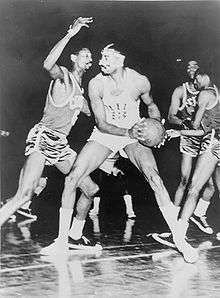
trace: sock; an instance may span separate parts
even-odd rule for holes
[[[195,215],[199,217],[204,216],[205,216],[210,203],[210,201],[206,201],[201,198],[200,198],[198,203],[194,212]]]
[[[62,241],[67,243],[68,241],[68,234],[72,217],[73,209],[63,208],[61,207],[59,211],[60,216],[59,217],[59,230],[58,239]]]
[[[93,202],[93,209],[97,210],[98,212],[99,209],[100,197],[94,197]]]
[[[26,209],[24,210],[29,209],[30,203],[31,205],[31,200],[29,200],[29,201],[22,205],[21,208]]]
[[[172,233],[176,227],[178,215],[180,210],[180,208],[179,206],[175,206],[171,201],[169,205],[159,207],[162,214]]]
[[[76,240],[80,239],[82,236],[82,232],[85,224],[85,220],[79,220],[75,217],[74,217],[71,228],[70,227],[69,235],[70,237]]]
[[[129,194],[123,196],[125,202],[126,208],[126,212],[127,214],[132,213],[133,213],[133,210],[132,199],[131,195],[127,195]]]

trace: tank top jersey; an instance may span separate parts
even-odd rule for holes
[[[63,134],[67,136],[69,133],[72,127],[75,123],[81,110],[83,106],[83,89],[81,89],[78,83],[72,74],[66,68],[61,66],[61,68],[64,74],[64,81],[65,87],[69,86],[71,91],[68,97],[64,103],[60,104],[55,104],[54,100],[53,100],[51,92],[54,80],[51,81],[48,92],[45,106],[42,119],[39,122],[48,128]]]
[[[109,76],[105,76],[100,73],[95,77],[103,82],[103,96],[102,100],[103,102],[106,115],[106,121],[109,123],[119,127],[125,128],[129,128],[131,127],[140,120],[140,111],[139,113],[140,100],[139,96],[141,95],[141,91],[136,87],[134,83],[137,77],[142,76],[135,71],[129,68],[125,68],[124,77],[124,81],[122,90],[120,91],[118,95],[114,93],[112,86],[111,78]]]
[[[199,91],[192,91],[189,86],[188,82],[182,84],[184,92],[179,109],[178,110],[178,115],[182,120],[187,119],[192,121],[195,115],[196,111],[198,107],[198,100],[197,102]]]
[[[217,131],[219,138],[220,136],[220,98],[218,90],[215,85],[206,89],[204,90],[211,90],[216,96],[216,100],[213,105],[207,108],[206,109],[203,115],[201,123],[203,128],[205,132],[209,132],[213,130],[211,129],[215,129]]]

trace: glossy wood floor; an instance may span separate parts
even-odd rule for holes
[[[0,297],[57,297],[61,298],[72,297],[147,297],[151,298],[156,297],[220,297],[220,241],[216,239],[216,234],[207,235],[200,231],[191,223],[188,235],[189,240],[192,245],[200,249],[200,260],[194,264],[186,264],[181,255],[175,250],[157,242],[148,234],[165,232],[167,228],[155,205],[144,200],[135,202],[135,211],[137,216],[136,220],[126,219],[124,207],[120,198],[113,200],[113,204],[109,204],[109,198],[101,205],[100,215],[87,219],[85,230],[86,236],[98,239],[103,244],[103,251],[97,254],[74,250],[66,257],[46,257],[39,254],[40,249],[49,243],[57,235],[57,218],[58,210],[56,206],[47,206],[47,201],[45,197],[43,207],[39,208],[37,221],[23,221],[7,222],[2,228],[1,278],[1,284]],[[215,233],[220,227],[215,224]],[[210,217],[216,216],[215,211]]]

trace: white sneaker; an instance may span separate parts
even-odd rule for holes
[[[90,210],[89,214],[90,216],[94,216],[99,214],[99,210],[98,210],[94,208]]]
[[[53,243],[52,243],[48,246],[45,247],[40,250],[40,254],[45,255],[60,255],[67,254],[69,252],[68,243],[65,244],[63,241],[56,239],[55,239]]]

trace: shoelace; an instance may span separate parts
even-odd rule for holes
[[[204,216],[200,217],[200,219],[201,221],[205,227],[209,227],[209,226],[206,220],[207,217]]]
[[[85,244],[89,244],[91,242],[84,236],[82,236],[82,238],[85,243]]]

